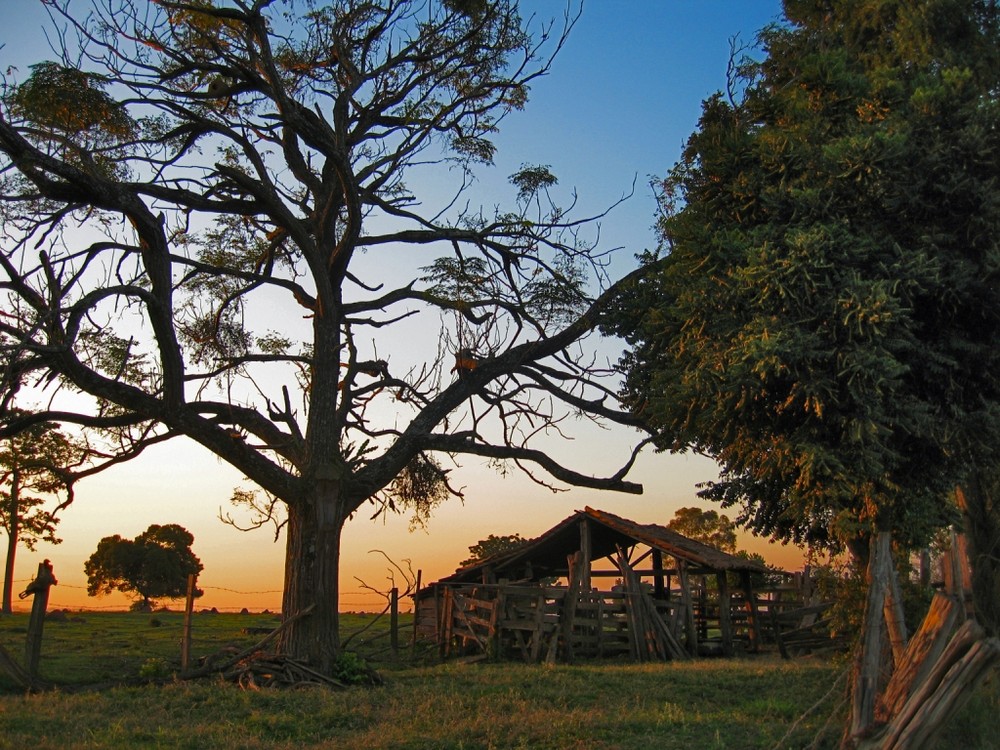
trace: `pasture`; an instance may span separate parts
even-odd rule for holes
[[[379,620],[349,645],[383,673],[384,685],[337,691],[319,688],[249,690],[212,678],[183,682],[172,677],[179,665],[182,616],[177,613],[87,613],[46,622],[41,674],[56,689],[25,697],[0,673],[0,748],[365,748],[464,750],[495,748],[581,749],[682,748],[832,748],[839,741],[838,706],[843,708],[845,663],[814,658],[785,661],[769,656],[653,664],[606,662],[568,666],[438,662],[434,653],[409,650],[407,617],[402,618],[401,653],[394,662],[388,649],[387,619]],[[195,660],[229,646],[241,648],[258,641],[260,631],[278,625],[275,615],[200,614],[195,616],[192,651]],[[1000,707],[996,685],[983,689],[945,731],[938,747],[968,750],[1000,748],[992,720]],[[0,642],[17,659],[23,651],[27,614],[0,617]],[[372,623],[372,615],[346,615],[344,621],[345,637]]]

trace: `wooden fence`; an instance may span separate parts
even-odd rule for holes
[[[807,579],[800,576],[754,593],[752,601],[739,589],[723,595],[702,585],[692,594],[690,614],[678,592],[671,592],[669,598],[658,598],[627,576],[619,590],[581,592],[565,586],[540,586],[536,584],[464,584],[436,585],[422,591],[416,600],[414,630],[415,638],[438,643],[441,656],[518,658],[529,662],[611,657],[629,658],[639,661],[672,659],[775,648],[786,658],[816,650],[840,647],[844,644],[830,635],[829,602],[817,602]]]
[[[571,661],[579,657],[628,656],[636,660],[686,658],[681,632],[684,620],[681,603],[671,601],[655,601],[644,593],[631,591],[574,593],[567,587],[530,586],[511,584],[435,587],[432,595],[426,595],[418,601],[415,629],[418,637],[438,641],[443,657],[458,655],[518,657],[526,661]]]

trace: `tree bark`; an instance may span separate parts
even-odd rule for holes
[[[964,487],[956,487],[956,500],[964,515],[966,534],[970,545],[969,558],[971,565],[971,587],[976,618],[990,637],[1000,635],[1000,554],[1000,524],[990,491],[977,475]]]
[[[291,623],[279,637],[278,648],[285,655],[305,661],[323,674],[330,675],[340,655],[339,614],[338,610],[339,588],[339,564],[341,535],[345,519],[339,500],[339,481],[335,479],[317,480],[312,496],[305,501],[289,504],[287,533],[283,603],[283,619],[287,620],[309,609],[309,614]]]
[[[901,589],[899,583],[898,573],[894,562],[890,560],[886,594],[883,606],[885,620],[891,645],[893,665],[897,669],[902,662],[908,639]]]
[[[879,675],[882,658],[884,604],[891,567],[891,534],[885,530],[877,534],[875,543],[871,545],[868,570],[868,592],[866,601],[861,645],[855,667],[850,721],[842,745],[846,747],[854,747],[858,741],[870,733],[874,724],[876,696],[878,692]]]

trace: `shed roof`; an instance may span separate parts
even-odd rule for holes
[[[759,562],[736,556],[684,536],[664,526],[653,524],[640,524],[607,512],[586,507],[559,523],[548,531],[510,552],[499,554],[459,569],[452,575],[440,580],[445,583],[475,580],[481,577],[484,568],[491,568],[496,575],[524,566],[529,560],[537,573],[544,576],[550,571],[565,570],[567,566],[566,557],[580,548],[579,523],[582,519],[590,522],[591,556],[594,560],[613,554],[617,547],[641,543],[697,567],[720,571],[738,571],[767,572],[767,568]]]

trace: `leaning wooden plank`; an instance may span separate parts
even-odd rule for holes
[[[480,635],[477,633],[464,609],[460,606],[456,606],[454,610],[456,617],[454,625],[459,626],[463,626],[467,632],[461,632],[457,634],[461,636],[467,641],[474,640],[483,652],[487,652],[487,647]]]
[[[30,676],[17,662],[1,644],[0,647],[0,668],[4,669],[9,675],[21,688],[28,689],[32,688],[32,681]]]
[[[913,695],[899,716],[895,718],[877,744],[878,750],[915,750],[926,747],[946,722],[967,700],[977,686],[994,673],[1000,660],[1000,641],[991,638],[976,640],[958,659],[953,661],[950,665],[942,675],[934,674],[929,676],[922,689]],[[948,660],[948,650],[942,655],[941,662]]]
[[[954,634],[943,651],[931,667],[920,685],[915,688],[901,709],[892,719],[890,724],[882,734],[879,745],[869,745],[869,747],[892,747],[894,743],[943,683],[947,681],[949,672],[965,657],[967,653],[983,636],[982,628],[974,620],[967,620]]]
[[[960,617],[960,606],[956,598],[936,591],[924,620],[910,641],[879,702],[876,715],[882,722],[899,713],[913,691],[917,689],[948,644],[952,633]]]
[[[670,658],[683,660],[689,658],[689,655],[673,634],[672,629],[662,617],[655,607],[651,607],[650,617],[659,631],[661,637],[665,643]]]
[[[310,606],[288,617],[275,629],[254,645],[242,651],[220,663],[209,658],[201,668],[182,674],[180,679],[191,679],[201,677],[211,673],[224,671],[253,654],[262,650],[270,641],[274,639],[291,624],[311,613],[315,605]]]

